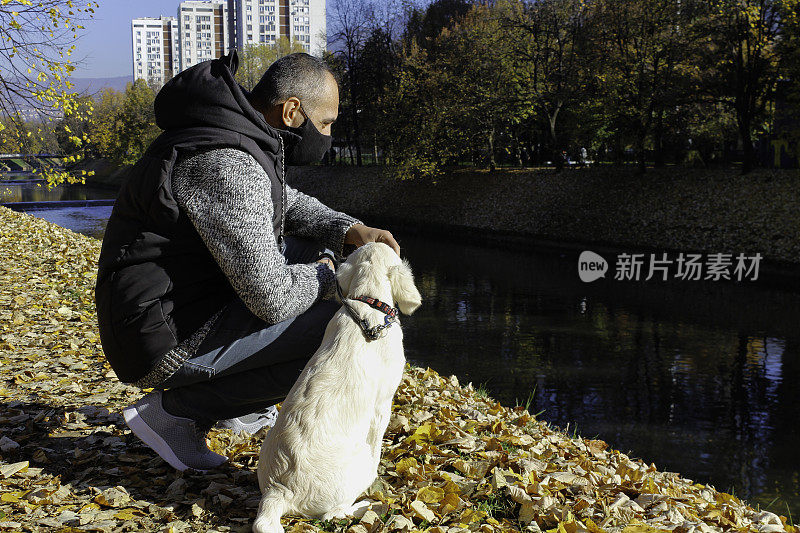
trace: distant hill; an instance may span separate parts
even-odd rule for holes
[[[132,81],[132,76],[128,75],[126,76],[99,78],[79,78],[71,77],[70,80],[75,86],[73,90],[80,93],[86,91],[90,93],[94,93],[106,88],[111,88],[120,91],[124,91],[127,83]]]

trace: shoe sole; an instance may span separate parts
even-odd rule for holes
[[[175,454],[169,446],[140,416],[136,407],[131,406],[123,409],[123,416],[126,423],[135,435],[158,454],[163,459],[173,467],[180,471],[184,471],[190,468],[177,458]],[[204,473],[206,470],[197,470]]]
[[[235,434],[239,435],[244,432],[252,435],[265,428],[271,428],[274,426],[274,422],[270,424],[260,425],[255,424],[247,425],[237,422],[238,423],[227,425],[217,425],[221,429],[226,429],[230,430]]]

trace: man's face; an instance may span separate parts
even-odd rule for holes
[[[303,109],[308,115],[312,122],[320,132],[325,135],[331,135],[331,130],[332,124],[336,121],[338,114],[339,98],[338,85],[331,74],[326,73],[324,82],[325,86],[324,90],[318,102],[310,108],[303,105]],[[305,119],[299,110],[299,106],[304,103],[293,96],[283,104],[282,115],[283,123],[288,126],[296,127],[301,125]]]
[[[325,135],[331,135],[331,130],[332,124],[336,121],[338,114],[339,99],[338,86],[333,76],[326,72],[325,90],[322,98],[310,113],[310,118],[319,131]]]

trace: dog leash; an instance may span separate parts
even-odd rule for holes
[[[384,302],[374,298],[363,296],[357,296],[351,299],[361,301],[384,313],[385,315],[383,324],[379,324],[371,327],[366,319],[362,319],[351,305],[346,301],[350,298],[345,298],[337,279],[336,284],[337,293],[346,309],[355,322],[359,325],[363,333],[368,341],[378,339],[384,336],[386,329],[396,322],[398,314],[398,309],[389,305]]]

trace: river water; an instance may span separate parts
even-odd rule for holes
[[[506,405],[525,404],[542,419],[587,437],[599,437],[621,451],[744,498],[780,514],[800,516],[800,462],[797,451],[800,434],[800,293],[764,287],[757,283],[616,281],[611,277],[588,284],[578,280],[575,253],[527,249],[505,250],[454,242],[408,232],[394,231],[414,270],[424,304],[414,315],[402,318],[407,358],[414,364],[432,367],[444,375],[456,374],[463,383],[484,384],[489,393]],[[33,214],[87,234],[100,237],[110,207],[36,210]],[[83,190],[73,193],[106,198],[114,193]]]
[[[82,200],[113,199],[116,194],[114,190],[78,184],[58,187],[48,190],[42,181],[0,181],[0,203],[33,202],[50,202]],[[59,225],[90,236],[102,237],[107,220],[111,213],[112,206],[96,206],[84,209],[71,207],[51,207],[27,210],[28,213],[38,216]]]

